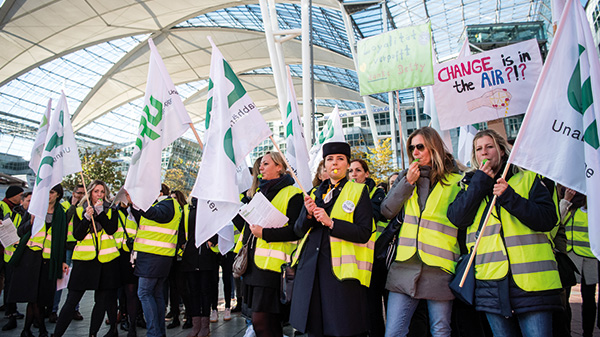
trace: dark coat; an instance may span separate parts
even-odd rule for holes
[[[504,279],[497,281],[486,281],[476,280],[476,310],[507,316],[511,316],[513,312],[517,314],[534,311],[551,310],[562,310],[561,302],[558,294],[559,290],[553,290],[534,292],[528,292],[521,289],[516,285],[509,270],[508,274]],[[498,212],[507,211],[532,230],[543,232],[551,231],[558,221],[556,207],[547,188],[540,179],[536,178],[527,199],[521,197],[509,186],[503,194],[497,198],[496,208]],[[459,192],[455,200],[449,207],[447,215],[449,220],[460,229],[466,229],[472,224],[481,203],[488,200],[484,215],[488,213],[489,203],[493,197],[492,191],[496,180],[500,177],[503,170],[501,169],[497,177],[493,179],[480,170],[466,174],[461,183],[469,187]],[[504,180],[508,181],[512,176],[512,167]]]
[[[196,247],[195,235],[196,221],[197,198],[193,198],[189,205],[188,228],[187,238],[185,231],[185,217],[182,215],[178,241],[184,248],[181,264],[181,271],[185,272],[200,271],[208,271],[218,269],[217,260],[218,255],[213,252],[206,243],[201,244],[199,248]],[[214,244],[218,244],[218,236],[216,235],[209,240]]]
[[[119,269],[119,259],[114,259],[106,263],[101,263],[97,257],[92,260],[87,261],[73,260],[73,266],[70,277],[68,288],[74,290],[96,290],[117,289],[121,285]],[[109,203],[104,201],[104,210],[100,214],[94,213],[94,221],[98,229],[103,228],[107,234],[112,235],[116,232],[118,224],[118,214],[116,209],[111,210],[112,214],[109,220],[107,214],[109,207]],[[91,221],[84,216],[87,203],[83,204],[84,211],[80,219],[76,214],[73,219],[73,235],[75,239],[79,241],[83,240],[88,233],[94,233]]]
[[[354,220],[350,222],[335,219],[333,229],[329,229],[318,222],[314,218],[308,219],[304,206],[295,225],[296,234],[303,237],[311,227],[311,231],[306,239],[299,259],[291,304],[290,323],[298,330],[319,335],[345,336],[361,334],[368,330],[368,320],[367,287],[362,286],[358,280],[347,280],[341,281],[333,274],[331,259],[330,236],[357,243],[367,243],[372,233],[372,217],[373,211],[367,189],[365,188],[354,211]],[[323,200],[323,194],[328,190],[329,180],[324,181],[315,192],[317,206],[322,207],[330,214],[334,204],[347,180],[343,179],[333,193],[332,200],[326,205]]]
[[[385,192],[382,188],[377,188],[374,180],[370,178],[366,178],[365,184],[368,188],[369,195],[375,189],[371,198],[370,197],[373,213],[373,218],[376,224],[379,221],[385,221],[386,219],[381,214],[380,207],[381,209],[381,204],[385,197]]]

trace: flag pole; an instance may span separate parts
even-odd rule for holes
[[[203,151],[203,143],[202,143],[198,134],[193,124],[194,123],[189,123],[189,125],[193,132],[197,141],[199,144],[202,151]]]
[[[298,185],[302,191],[305,197],[308,196],[308,195],[306,191],[302,186],[300,181],[296,175],[293,169],[290,169],[290,172],[294,179],[298,184]],[[280,149],[277,144],[274,140],[272,135],[269,137],[272,142],[277,150],[282,156],[288,167],[292,168],[287,159]]]
[[[497,195],[494,195],[489,208],[485,219],[474,246],[471,253],[470,252],[470,257],[467,265],[461,279],[459,286],[462,288],[465,282],[467,275],[475,257],[477,250],[487,224],[495,205],[497,199]],[[510,166],[510,162],[507,162],[501,178],[505,180],[507,173]]]
[[[82,182],[84,189],[86,200],[88,204],[88,206],[91,206],[89,199],[88,194],[87,188],[84,179],[83,171],[80,171]],[[98,241],[98,235],[97,230],[95,224],[94,218],[92,215],[91,219],[94,231],[96,237],[96,241]],[[104,191],[107,192],[109,191]],[[100,248],[99,246],[98,249]]]

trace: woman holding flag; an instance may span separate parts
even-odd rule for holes
[[[62,278],[62,274],[68,270],[68,266],[65,262],[66,258],[67,222],[64,210],[60,203],[63,193],[63,187],[59,184],[50,189],[48,211],[44,221],[44,225],[38,233],[32,235],[33,218],[18,216],[15,220],[25,219],[25,223],[15,223],[18,227],[17,234],[22,238],[10,261],[11,265],[15,265],[8,291],[8,301],[12,303],[27,302],[26,317],[21,337],[32,337],[31,326],[35,318],[38,325],[41,337],[48,336],[44,321],[43,310],[47,307],[52,307],[56,286],[56,280]]]
[[[459,191],[458,183],[461,178],[458,165],[451,154],[446,150],[439,134],[432,127],[423,127],[413,132],[409,137],[407,143],[407,151],[411,163],[408,169],[400,174],[381,205],[382,215],[389,219],[404,211],[403,223],[400,230],[396,257],[389,270],[386,287],[389,291],[387,313],[386,336],[407,336],[411,319],[421,300],[426,300],[429,314],[430,331],[433,336],[450,336],[451,330],[450,323],[454,296],[449,287],[460,251],[457,239],[458,230],[446,217],[447,207]]]
[[[282,337],[282,328],[281,324],[285,310],[280,301],[280,291],[281,265],[290,261],[290,256],[296,247],[295,242],[298,238],[294,232],[294,224],[299,215],[302,204],[302,195],[300,189],[293,186],[294,180],[287,171],[287,164],[281,154],[277,152],[268,152],[263,157],[260,164],[260,177],[258,189],[253,191],[248,191],[249,196],[253,198],[260,191],[279,211],[287,216],[289,220],[282,228],[264,228],[251,224],[245,224],[242,239],[244,243],[248,242],[248,268],[243,276],[244,288],[244,301],[252,311],[252,323],[257,337]]]
[[[117,290],[120,286],[119,261],[119,252],[113,235],[117,230],[118,217],[117,210],[110,209],[110,204],[106,199],[109,195],[108,187],[103,181],[95,180],[88,186],[86,198],[81,201],[73,220],[73,235],[78,241],[73,254],[73,267],[68,287],[69,291],[66,301],[59,315],[55,329],[54,336],[58,337],[63,336],[71,321],[77,304],[83,296],[86,290],[95,290],[94,298],[95,302],[90,323],[89,336],[96,336],[101,326],[105,313],[109,316],[110,330],[104,337],[118,336],[116,321],[117,315]]]
[[[459,228],[467,228],[467,248],[471,251],[478,236],[483,235],[474,260],[476,285],[475,294],[476,310],[485,312],[494,336],[552,336],[552,311],[562,309],[558,291],[562,288],[553,251],[547,233],[554,228],[558,220],[557,209],[547,188],[537,174],[512,166],[508,168],[506,178],[501,177],[509,156],[508,143],[494,130],[483,130],[476,134],[473,141],[472,162],[476,170],[466,173],[461,183],[462,189],[448,209],[448,219]],[[497,201],[484,231],[479,233],[495,195]]]
[[[374,243],[373,211],[366,186],[349,181],[347,177],[351,153],[349,144],[342,142],[330,142],[323,145],[323,155],[329,179],[324,180],[313,193],[316,199],[308,196],[304,198],[304,207],[295,225],[296,234],[304,236],[295,255],[294,264],[298,262],[291,304],[290,323],[297,329],[306,333],[310,336],[365,336],[369,329],[368,318],[367,289],[370,283]]]

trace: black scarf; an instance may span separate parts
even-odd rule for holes
[[[285,174],[280,177],[275,179],[267,180],[260,180],[259,191],[266,197],[270,200],[267,196],[270,190],[274,190],[278,191],[286,186],[293,185],[294,181],[292,177],[288,174]]]

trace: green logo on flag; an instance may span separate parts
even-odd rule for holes
[[[237,77],[230,66],[227,61],[223,60],[224,66],[224,74],[227,79],[234,85],[234,89],[229,93],[227,97],[228,101],[228,107],[231,108],[234,104],[236,102],[246,95],[246,91]],[[230,127],[226,132],[224,137],[223,144],[225,153],[236,166],[235,155],[233,145],[232,133],[232,129]]]
[[[210,123],[210,119],[212,110],[212,106],[213,98],[212,95],[207,101],[207,109],[205,123],[205,129],[208,130]],[[209,78],[208,91],[206,92],[210,92],[210,91],[214,86],[213,80]]]
[[[591,81],[589,75],[582,85],[581,80],[581,71],[580,60],[578,60],[570,80],[567,93],[569,104],[583,116],[593,102],[593,95],[591,85]],[[597,150],[600,146],[600,142],[598,138],[598,132],[596,120],[594,119],[592,123],[586,128],[583,136],[584,141]],[[585,51],[585,47],[579,44],[579,57]]]
[[[327,122],[322,131],[319,135],[319,144],[323,144],[326,140],[331,138],[334,136],[334,132],[333,123],[332,119],[330,117]],[[327,133],[327,134],[324,133],[328,132]]]
[[[289,121],[286,127],[286,138],[293,134],[293,121],[290,117],[292,107],[291,106],[291,102],[288,102],[287,109],[287,114],[286,116]]]
[[[64,136],[59,136],[56,131],[49,140],[45,148],[45,152],[50,152],[54,149],[62,145],[63,143]],[[38,183],[43,180],[40,176],[41,167],[45,164],[49,164],[52,168],[54,163],[54,158],[51,156],[46,156],[41,160],[36,177],[36,184],[40,184]],[[59,114],[59,121],[62,127],[64,124],[64,112],[61,110]]]
[[[143,142],[144,136],[148,136],[151,140],[155,140],[161,136],[157,133],[148,126],[148,122],[154,126],[158,126],[162,119],[162,110],[163,104],[152,96],[150,98],[150,103],[158,112],[155,117],[150,114],[149,107],[146,105],[143,110],[147,116],[142,115],[140,122],[141,131],[136,141],[136,145],[139,149],[141,151],[143,147]]]

